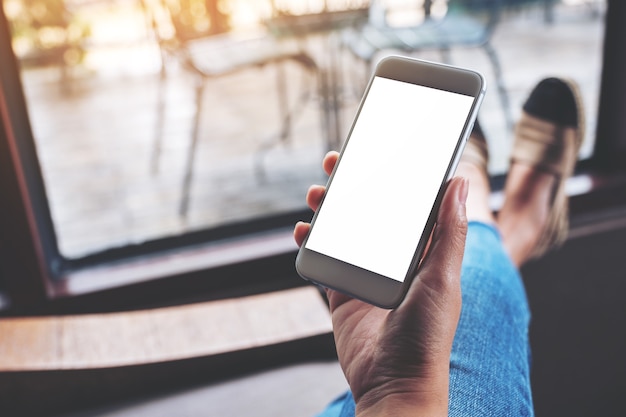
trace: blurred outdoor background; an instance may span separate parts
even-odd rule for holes
[[[595,129],[600,75],[605,5],[602,0],[506,0],[500,1],[390,0],[373,3],[361,0],[4,0],[2,4],[11,24],[14,50],[19,58],[24,91],[61,253],[71,259],[98,251],[197,230],[249,222],[302,209],[307,188],[312,183],[325,183],[319,162],[327,150],[341,146],[373,64],[387,53],[401,53],[476,69],[486,76],[489,90],[479,116],[492,151],[491,172],[506,172],[512,135],[511,124],[519,117],[521,105],[532,87],[546,75],[568,76],[579,83],[587,108],[587,138],[580,157],[591,154]],[[430,30],[460,12],[482,23],[485,31],[454,43],[416,34],[423,28]],[[454,30],[470,21],[460,19]]]

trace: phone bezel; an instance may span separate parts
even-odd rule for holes
[[[296,270],[301,277],[315,283],[344,293],[374,305],[385,308],[395,308],[403,299],[410,285],[435,224],[437,214],[447,183],[452,176],[457,165],[474,122],[485,92],[485,82],[483,76],[475,71],[448,65],[399,56],[390,56],[380,61],[370,79],[347,137],[342,147],[336,168],[341,162],[341,158],[357,121],[373,81],[376,76],[471,96],[474,98],[463,128],[434,202],[427,222],[418,244],[406,277],[403,282],[398,281],[314,251],[306,248],[306,238],[296,258]],[[328,180],[327,186],[331,187],[335,170]],[[317,212],[311,222],[314,228]]]

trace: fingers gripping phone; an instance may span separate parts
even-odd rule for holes
[[[389,57],[379,63],[369,83],[338,161],[328,182],[325,196],[312,221],[312,227],[296,258],[296,269],[302,277],[320,285],[340,291],[380,307],[393,308],[400,303],[407,291],[431,234],[447,181],[452,177],[472,128],[485,92],[484,78],[475,71],[402,57]]]

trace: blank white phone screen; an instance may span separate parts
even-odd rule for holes
[[[352,132],[305,247],[311,250],[401,282],[404,281],[443,179],[473,102],[473,97],[375,76]]]

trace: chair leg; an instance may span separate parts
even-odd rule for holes
[[[440,47],[440,51],[442,62],[450,65],[451,63],[452,65],[452,60],[450,48],[446,47],[442,47],[441,49]]]
[[[329,69],[331,80],[331,102],[334,127],[334,138],[335,148],[339,147],[342,141],[342,118],[341,97],[343,93],[344,85],[342,81],[341,67],[339,57],[337,53],[337,49],[335,45],[331,45],[329,49]],[[337,42],[332,36],[328,41],[336,43]]]
[[[190,190],[193,174],[196,150],[199,136],[203,100],[205,84],[204,80],[200,79],[196,87],[196,110],[194,118],[194,123],[190,145],[188,150],[187,159],[183,181],[181,203],[180,201],[179,214],[182,217],[186,217],[188,213],[190,194]]]
[[[162,149],[163,133],[165,114],[165,108],[166,102],[165,98],[166,88],[166,71],[164,66],[162,66],[159,76],[159,83],[157,95],[157,107],[155,127],[155,135],[154,139],[150,165],[152,174],[155,175],[159,172],[159,162]]]
[[[287,145],[292,135],[292,129],[293,123],[310,98],[311,94],[308,90],[308,84],[306,81],[306,73],[302,79],[302,90],[303,92],[293,105],[289,109],[289,100],[287,84],[287,79],[284,67],[284,62],[277,63],[276,81],[277,83],[277,93],[278,109],[280,117],[280,128],[277,137],[272,136],[269,140],[261,144],[258,149],[255,156],[254,168],[256,177],[260,180],[265,180],[265,171],[263,161],[265,154],[272,148],[282,143]],[[317,75],[317,70],[312,72]],[[302,70],[308,70],[304,66]]]
[[[488,41],[483,46],[492,64],[502,107],[506,122],[507,128],[512,131],[514,124],[507,92],[504,83],[502,75],[502,70],[495,50]]]
[[[280,143],[286,144],[291,135],[292,119],[292,115],[289,109],[286,79],[285,71],[282,62],[276,62],[276,80],[277,100],[280,123],[280,129],[276,138],[271,138],[260,146],[257,151],[255,158],[254,168],[256,177],[261,180],[265,180],[265,170],[263,162],[264,156],[268,150]]]
[[[553,0],[544,0],[544,22],[549,25],[554,23],[555,19],[554,6],[555,8],[555,1]]]
[[[281,123],[281,129],[279,135],[279,141],[285,143],[287,142],[291,135],[291,129],[292,125],[291,114],[289,110],[286,77],[284,63],[277,63],[276,80],[277,85],[278,105]]]

